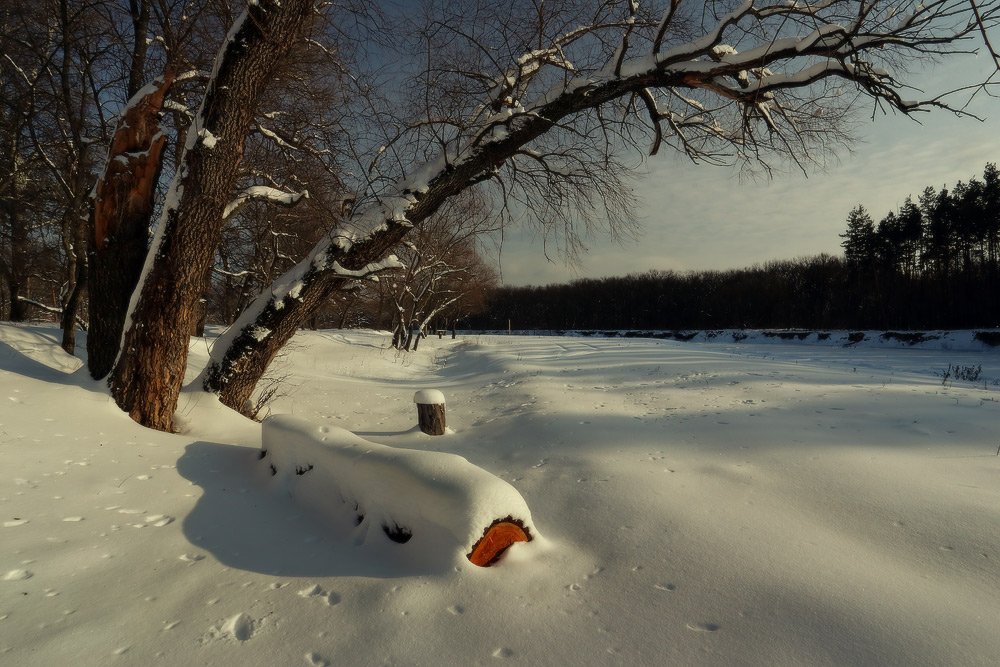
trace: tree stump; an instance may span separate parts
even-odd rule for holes
[[[414,401],[417,405],[418,423],[421,431],[426,434],[436,436],[443,435],[446,429],[445,402],[443,393],[437,390],[423,390],[415,392]]]

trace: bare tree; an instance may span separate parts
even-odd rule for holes
[[[507,206],[536,208],[536,216],[557,224],[570,225],[575,213],[599,212],[613,222],[629,207],[622,190],[623,154],[642,147],[654,155],[666,146],[688,155],[693,161],[770,169],[775,162],[788,160],[805,168],[822,162],[831,151],[849,140],[853,113],[871,104],[911,115],[934,108],[963,112],[940,95],[913,99],[905,78],[907,66],[964,52],[997,22],[998,2],[928,1],[901,13],[895,3],[824,0],[813,2],[724,2],[688,4],[675,0],[653,11],[631,1],[599,4],[585,12],[585,3],[527,3],[523,10],[492,10],[490,4],[430,7],[424,34],[426,63],[419,75],[428,97],[397,138],[374,148],[368,192],[348,222],[335,228],[307,257],[262,294],[216,344],[202,384],[230,406],[241,407],[273,357],[326,294],[347,280],[385,270],[384,255],[455,195],[477,185],[487,186]],[[475,58],[456,58],[456,49]],[[507,48],[511,57],[496,57]]]
[[[33,161],[41,170],[33,176],[42,178],[52,189],[43,207],[33,206],[16,192],[25,179],[18,172],[17,160],[10,164],[12,202],[18,202],[9,214],[12,247],[23,244],[33,221],[59,231],[49,237],[59,238],[62,269],[58,292],[44,310],[62,315],[63,348],[72,353],[75,348],[75,333],[86,284],[87,267],[86,209],[93,178],[94,146],[102,141],[100,114],[106,82],[103,70],[111,48],[105,34],[104,0],[49,0],[36,3],[16,2],[8,9],[5,24],[15,31],[4,36],[3,60],[18,109],[14,110],[4,131],[32,153],[27,161],[21,156],[21,166]],[[14,144],[10,144],[14,156],[18,151]]]
[[[203,101],[187,132],[185,149],[171,187],[150,250],[156,260],[145,264],[127,321],[121,351],[109,382],[115,401],[139,423],[163,430],[171,430],[173,413],[184,376],[189,336],[193,325],[225,219],[223,215],[237,177],[245,141],[258,103],[274,73],[302,32],[313,13],[312,0],[262,0],[249,6],[233,26],[219,55]]]
[[[482,289],[496,274],[480,257],[477,246],[481,236],[497,232],[499,221],[482,200],[467,193],[450,200],[430,219],[407,238],[395,252],[405,268],[386,276],[384,282],[390,286],[388,292],[394,304],[393,347],[405,350],[416,349],[419,341],[416,332],[425,332],[430,324],[474,291]]]

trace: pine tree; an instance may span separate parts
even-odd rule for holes
[[[853,270],[860,270],[871,265],[875,257],[875,227],[872,219],[864,207],[860,204],[851,210],[847,218],[847,229],[845,234],[839,236],[845,240],[841,244],[845,252],[845,257],[848,267]]]

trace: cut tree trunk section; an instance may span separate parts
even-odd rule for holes
[[[446,429],[445,401],[442,393],[437,390],[420,390],[414,396],[414,401],[417,405],[419,429],[425,434],[435,436],[445,435]]]
[[[506,550],[515,543],[531,541],[530,533],[521,521],[509,516],[504,519],[498,519],[484,531],[484,535],[474,546],[472,550],[467,556],[470,562],[480,567],[488,567],[496,563]]]

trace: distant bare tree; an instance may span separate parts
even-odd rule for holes
[[[419,339],[414,332],[424,332],[430,324],[474,291],[495,279],[495,271],[483,262],[477,248],[480,237],[497,231],[498,218],[485,206],[483,200],[466,194],[448,201],[436,215],[415,231],[395,252],[405,268],[386,276],[383,281],[389,285],[389,294],[394,304],[393,347],[406,350],[416,349]]]

